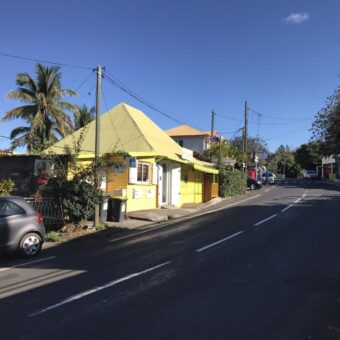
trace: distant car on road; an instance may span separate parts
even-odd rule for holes
[[[318,178],[317,174],[315,170],[305,170],[304,173],[304,179],[316,179]]]
[[[251,190],[258,189],[262,187],[262,181],[260,180],[256,180],[252,178],[248,177],[247,178],[247,188]]]
[[[42,216],[37,212],[21,197],[9,196],[0,197],[0,250],[13,251],[18,251],[23,257],[32,257],[36,255],[40,252],[45,236],[45,228],[43,224]]]
[[[276,178],[275,174],[274,174],[270,172],[263,173],[261,177],[263,184],[275,184],[275,178]]]

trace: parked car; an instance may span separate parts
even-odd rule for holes
[[[317,174],[315,170],[305,170],[304,173],[304,179],[316,179],[318,178]]]
[[[256,180],[250,177],[247,177],[247,188],[251,190],[258,189],[262,187],[262,181],[260,180]]]
[[[37,212],[21,197],[9,196],[0,197],[0,250],[13,251],[18,251],[23,257],[32,257],[36,255],[40,252],[45,236],[45,228],[43,224],[42,216]]]
[[[270,172],[265,172],[267,173],[262,174],[261,178],[264,185],[265,184],[275,184],[275,181],[276,175]]]

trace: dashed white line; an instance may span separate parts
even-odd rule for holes
[[[265,219],[260,221],[253,225],[256,226],[257,226],[270,220],[271,219],[275,218],[278,214],[274,214]]]
[[[281,212],[285,212],[286,211],[290,208],[294,206],[295,205],[290,205],[285,208],[281,210]]]
[[[221,243],[226,241],[239,235],[243,233],[244,233],[244,231],[240,231],[236,233],[229,236],[225,238],[210,244],[196,250],[196,252],[200,252],[204,251]]]
[[[49,257],[32,261],[27,262],[14,266],[10,267],[0,268],[0,272],[5,271],[16,268],[23,267],[29,265],[38,263],[50,260],[56,258],[56,256],[51,256]]]
[[[75,295],[69,297],[65,299],[60,302],[55,304],[33,313],[29,315],[29,317],[33,317],[44,313],[49,311],[60,307],[64,305],[80,299],[108,288],[128,280],[139,276],[155,270],[165,266],[171,263],[173,261],[170,261],[163,263],[153,267],[147,269],[140,272],[134,273],[118,279],[107,283],[101,286],[96,287],[85,291]]]

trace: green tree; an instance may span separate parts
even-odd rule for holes
[[[293,178],[298,177],[300,172],[300,167],[295,161],[295,154],[294,150],[290,149],[288,146],[280,145],[273,155],[272,153],[268,161],[268,170],[275,173],[280,174],[283,176]]]
[[[204,151],[204,156],[205,156],[213,161],[218,165],[221,166],[226,163],[226,162],[228,158],[232,159],[236,159],[239,158],[240,153],[238,148],[229,144],[227,140],[223,139],[222,140],[220,145],[220,142],[213,144],[212,144],[210,148]]]
[[[254,137],[256,138],[249,137],[247,140],[247,149],[246,151],[249,159],[253,158],[254,154],[264,153],[268,153],[268,149],[267,144],[264,140],[259,137]],[[230,145],[239,149],[240,150],[239,155],[242,156],[243,142],[243,138],[241,135],[230,140]]]
[[[300,165],[301,168],[306,169],[314,169],[317,165],[321,164],[320,143],[316,142],[310,142],[306,144],[302,144],[295,152],[295,159],[296,163]]]
[[[34,79],[27,73],[18,73],[16,76],[17,89],[10,92],[7,97],[10,99],[14,99],[25,104],[25,105],[17,107],[5,113],[2,119],[5,121],[15,119],[20,119],[26,122],[27,126],[20,126],[12,130],[10,135],[13,149],[20,146],[27,146],[28,152],[33,153],[40,152],[46,147],[57,141],[58,137],[64,137],[72,131],[72,123],[69,116],[64,110],[76,112],[76,106],[62,99],[66,96],[73,96],[77,93],[70,89],[61,89],[61,75],[60,68],[56,66],[49,67],[38,63],[35,68],[36,79]]]
[[[85,104],[80,107],[78,107],[76,112],[74,114],[74,126],[75,130],[77,130],[85,126],[93,120],[94,120],[95,108],[95,107],[88,108]]]
[[[338,88],[333,95],[328,98],[325,107],[318,112],[313,123],[312,129],[313,135],[314,140],[320,141],[320,152],[325,156],[336,155],[340,153],[340,88]]]

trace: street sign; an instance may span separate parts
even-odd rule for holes
[[[259,159],[262,160],[266,160],[268,158],[268,154],[265,152],[263,152],[259,154]]]

